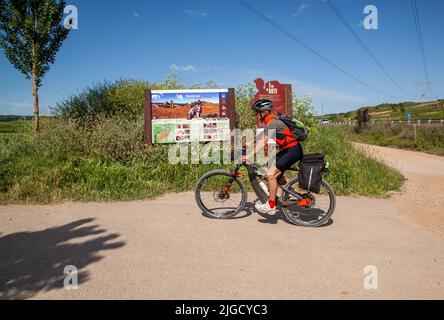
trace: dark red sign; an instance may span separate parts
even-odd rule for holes
[[[292,89],[290,84],[282,84],[275,80],[270,81],[265,83],[262,78],[256,78],[254,82],[258,91],[250,103],[251,107],[254,103],[254,102],[260,99],[265,99],[273,101],[273,111],[277,113],[283,114],[287,114],[291,115],[292,111]],[[259,125],[259,121],[257,124]]]

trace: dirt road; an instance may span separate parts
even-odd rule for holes
[[[241,218],[229,220],[216,220],[204,218],[195,205],[192,193],[170,194],[151,201],[33,206],[12,206],[0,207],[0,298],[73,299],[124,299],[128,298],[159,299],[346,299],[354,298],[375,299],[444,298],[444,239],[442,230],[444,170],[444,158],[406,151],[375,147],[365,147],[368,151],[400,169],[408,180],[404,191],[390,199],[379,199],[338,197],[337,208],[331,225],[317,229],[296,227],[279,219],[266,220],[254,212],[249,211]],[[64,269],[68,265],[75,265],[79,273],[78,289],[69,290],[63,289]],[[378,289],[365,289],[364,284],[364,266],[372,265],[377,268]]]
[[[414,222],[425,227],[428,230],[439,236],[444,236],[444,157],[437,156],[406,150],[402,150],[362,144],[355,144],[356,147],[384,163],[401,171],[404,176],[407,180],[401,193],[396,194],[392,199],[392,203],[398,213],[409,218]]]

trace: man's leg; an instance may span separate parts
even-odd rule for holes
[[[278,189],[278,183],[277,179],[278,177],[281,173],[281,171],[275,167],[271,167],[268,174],[269,190],[269,199],[272,203],[269,205],[275,204],[276,200],[276,197]]]
[[[276,203],[276,196],[278,188],[277,178],[281,173],[277,168],[273,166],[268,171],[267,175],[269,184],[268,183],[269,191],[269,197],[267,202],[262,204],[259,200],[255,206],[257,210],[263,213],[273,213],[277,212]]]
[[[281,157],[277,157],[276,163],[276,167],[282,173],[278,178],[278,182],[281,186],[287,183],[287,181],[284,175],[286,171],[287,170],[292,167],[292,165],[301,160],[303,156],[303,151],[301,146],[297,145],[296,147],[293,147],[289,149],[285,149],[285,152],[280,152]]]
[[[285,172],[283,172],[278,176],[277,180],[279,185],[285,185],[287,182],[287,180],[285,176]]]

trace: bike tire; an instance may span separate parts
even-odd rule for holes
[[[218,175],[224,175],[228,178],[232,177],[232,173],[227,170],[214,170],[206,173],[199,179],[196,185],[195,192],[195,199],[198,206],[206,216],[213,218],[220,219],[226,219],[231,218],[235,216],[241,212],[244,208],[246,204],[247,200],[247,191],[245,185],[241,179],[237,177],[234,180],[238,185],[240,189],[242,198],[240,203],[238,207],[231,213],[222,215],[212,211],[206,207],[203,203],[201,199],[201,189],[205,181],[210,177]]]
[[[310,227],[319,227],[329,222],[335,210],[336,204],[336,199],[335,194],[329,183],[322,178],[321,186],[325,188],[329,194],[330,202],[329,208],[327,212],[323,218],[319,220],[307,222],[297,218],[292,214],[288,211],[290,210],[286,207],[282,207],[282,210],[286,218],[292,223],[299,226]],[[286,185],[287,189],[299,181],[298,176],[289,181]],[[288,193],[284,192],[283,197],[284,201],[287,197]]]

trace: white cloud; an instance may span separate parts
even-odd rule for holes
[[[301,81],[296,80],[292,83],[294,84],[293,90],[297,92],[303,92],[312,96],[320,100],[326,100],[338,102],[349,103],[363,103],[369,100],[361,96],[353,95],[353,94],[322,86]]]
[[[339,111],[344,110],[345,106],[353,106],[361,104],[368,104],[373,100],[366,96],[336,89],[324,84],[318,83],[314,83],[292,77],[284,74],[273,72],[267,69],[259,68],[219,67],[222,72],[218,72],[216,77],[213,75],[214,80],[220,85],[228,86],[235,85],[239,83],[250,83],[259,76],[266,81],[277,80],[283,83],[292,84],[293,94],[300,96],[307,94],[311,96],[317,104],[324,102],[325,107],[329,106],[335,110]]]
[[[199,16],[202,17],[206,17],[209,13],[196,10],[192,10],[188,9],[184,11],[184,13],[191,17]]]
[[[171,70],[178,71],[183,71],[188,72],[186,71],[194,72],[198,72],[198,69],[192,65],[181,66],[175,65],[177,64],[172,64],[170,67]]]
[[[133,12],[133,16],[137,18],[139,17],[139,13],[137,12]]]
[[[303,94],[307,94],[318,100],[323,100],[336,102],[353,104],[362,103],[369,101],[368,97],[359,96],[351,93],[342,91],[329,87],[319,84],[309,82],[302,80],[296,79],[282,75],[276,74],[271,74],[270,79],[275,79],[283,83],[289,83],[293,85],[293,93]]]
[[[298,16],[302,14],[309,6],[310,5],[308,5],[304,3],[305,4],[301,4],[297,9],[296,12],[292,13],[292,16]]]

